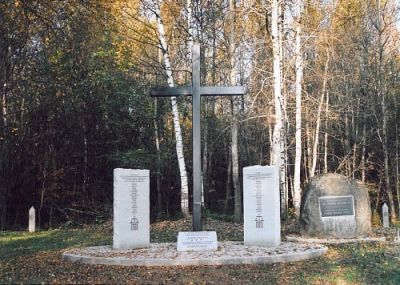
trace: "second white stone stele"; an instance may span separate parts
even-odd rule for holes
[[[278,167],[274,166],[262,166],[257,165],[243,168],[243,191],[244,213],[244,241],[245,245],[249,245],[269,247],[275,247],[280,245],[281,241],[280,214],[280,203],[279,176]]]

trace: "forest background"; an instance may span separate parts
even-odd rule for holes
[[[240,0],[193,1],[187,0],[41,1],[7,0],[0,3],[0,230],[26,227],[28,209],[33,205],[38,210],[39,226],[44,229],[67,222],[101,222],[112,217],[113,189],[113,167],[144,168],[151,170],[151,210],[153,219],[190,214],[191,179],[191,98],[154,99],[149,97],[149,88],[156,86],[188,85],[191,81],[191,47],[195,41],[201,44],[202,85],[245,85],[248,94],[234,98],[202,98],[202,155],[204,206],[207,212],[224,216],[240,222],[242,215],[241,169],[246,166],[275,164],[280,167],[282,216],[298,215],[302,189],[315,174],[335,172],[361,180],[368,185],[375,220],[383,203],[388,202],[392,221],[399,217],[400,203],[399,134],[398,125],[400,90],[399,4],[394,0]]]

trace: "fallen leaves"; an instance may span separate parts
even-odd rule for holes
[[[336,284],[341,281],[350,284],[400,284],[400,268],[399,264],[400,250],[400,245],[388,243],[357,244],[329,246],[328,254],[321,258],[305,261],[281,264],[263,265],[196,266],[163,267],[154,268],[95,265],[88,265],[61,261],[61,255],[65,248],[111,243],[112,223],[108,222],[101,225],[85,227],[81,229],[62,230],[30,236],[23,233],[13,233],[11,238],[7,233],[0,234],[0,283],[45,283],[68,284],[72,283],[87,284],[103,284],[118,283],[141,284],[254,284]],[[152,241],[172,242],[176,241],[177,232],[183,230],[190,230],[192,221],[188,220],[164,221],[152,224]],[[207,219],[202,227],[206,230],[217,230],[219,240],[239,240],[243,239],[242,225],[211,219]],[[285,232],[297,232],[288,226],[284,226]]]

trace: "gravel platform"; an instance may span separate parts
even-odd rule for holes
[[[178,252],[176,249],[176,243],[152,243],[149,248],[129,250],[115,250],[110,246],[100,246],[71,249],[63,253],[62,258],[66,261],[77,262],[89,264],[122,265],[123,266],[185,266],[208,265],[247,264],[261,264],[296,261],[319,257],[327,252],[327,247],[318,244],[314,244],[293,242],[282,242],[279,247],[271,248],[244,245],[243,242],[224,241],[226,242],[218,242],[218,251],[192,252]]]

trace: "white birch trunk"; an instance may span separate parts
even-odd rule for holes
[[[364,109],[363,122],[362,141],[361,161],[361,180],[364,184],[366,177],[366,157],[365,159],[366,153],[366,116],[366,112]]]
[[[179,168],[180,172],[181,188],[181,209],[184,216],[189,216],[189,201],[188,184],[186,168],[183,149],[183,145],[182,134],[180,124],[178,108],[177,104],[176,97],[171,97],[171,103],[172,107],[174,128],[176,143],[176,149]],[[156,0],[155,11],[157,21],[157,25],[161,47],[163,54],[164,63],[166,71],[167,78],[167,82],[170,87],[174,87],[174,81],[168,51],[168,47],[166,42],[164,26],[161,18],[160,9],[160,2]]]
[[[310,175],[312,166],[312,162],[311,153],[312,153],[311,146],[311,137],[310,122],[309,124],[310,118],[309,119],[310,116],[308,110],[307,110],[306,114],[307,120],[305,121],[306,143],[307,147],[306,148],[306,158],[305,165],[307,170],[306,173],[306,181],[308,182],[310,178]]]
[[[296,56],[295,63],[296,76],[295,83],[296,112],[295,119],[296,120],[295,127],[295,161],[294,172],[293,195],[293,202],[295,210],[296,216],[299,217],[300,215],[301,193],[301,177],[300,177],[302,150],[302,128],[301,130],[302,122],[302,91],[303,69],[302,43],[301,40],[301,13],[303,4],[301,0],[296,0],[296,25],[295,48],[295,52]]]
[[[231,149],[232,171],[232,178],[234,194],[234,218],[235,222],[241,222],[243,218],[242,211],[242,198],[240,185],[239,168],[239,158],[238,135],[238,130],[239,126],[237,117],[238,107],[235,98],[230,99],[232,103],[231,132]],[[230,22],[231,30],[229,36],[229,45],[230,67],[230,85],[236,85],[235,58],[235,0],[230,0],[229,3]]]
[[[386,23],[383,20],[383,13],[381,9],[381,1],[378,1],[378,40],[379,48],[378,85],[378,95],[381,99],[382,127],[382,148],[384,156],[384,174],[385,184],[389,206],[390,215],[392,222],[396,220],[396,214],[394,204],[390,178],[389,167],[388,137],[387,127],[388,123],[388,116],[386,99],[387,93],[387,87],[386,83],[384,79],[384,71],[383,67],[384,61],[384,51],[386,43],[382,36],[385,28],[381,27]]]
[[[280,136],[280,143],[282,166],[281,164],[280,171],[281,199],[281,215],[283,219],[287,219],[288,201],[288,183],[287,176],[288,178],[287,169],[287,149],[286,134],[289,126],[289,122],[286,111],[287,107],[287,102],[285,86],[284,81],[284,50],[283,46],[284,32],[284,21],[285,17],[284,12],[284,1],[278,1],[278,39],[280,50],[279,49],[280,67],[281,94],[282,124],[282,128]]]
[[[323,84],[321,94],[320,100],[317,113],[316,126],[314,138],[313,150],[312,155],[312,164],[310,173],[310,177],[314,177],[316,168],[318,156],[319,136],[319,133],[321,121],[321,115],[326,89],[328,73],[329,62],[330,58],[329,57],[329,53],[327,53],[327,58],[325,63],[324,72]]]
[[[4,135],[5,133],[5,129],[7,126],[7,100],[6,96],[7,94],[7,85],[5,82],[3,86],[2,99],[2,117],[3,125]],[[6,80],[6,77],[3,78]]]
[[[273,53],[273,66],[274,88],[275,121],[273,133],[272,156],[272,164],[278,166],[280,170],[281,174],[284,167],[284,149],[282,149],[283,129],[283,100],[282,96],[281,75],[281,63],[280,46],[281,42],[279,39],[279,30],[278,26],[279,20],[279,0],[273,0],[272,4],[271,30]],[[280,183],[281,193],[285,189],[280,176]]]
[[[324,173],[328,173],[328,128],[329,110],[329,92],[327,92],[326,97],[325,116],[326,121],[325,122],[325,131],[324,148]]]
[[[192,16],[192,5],[191,0],[187,0],[186,4],[187,16],[188,37],[187,41],[188,55],[188,62],[191,62],[192,56],[193,37],[193,33]]]

